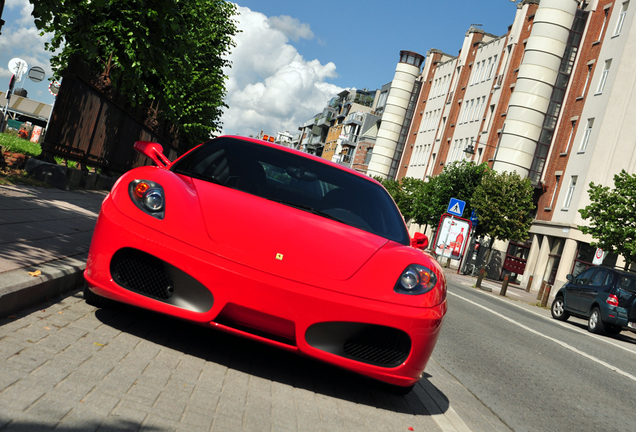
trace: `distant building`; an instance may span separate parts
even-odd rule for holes
[[[328,160],[341,161],[349,164],[356,146],[356,141],[366,114],[374,113],[377,91],[349,89],[343,91],[329,101],[323,111],[305,123],[300,129],[299,149],[306,152],[320,156]]]
[[[447,164],[457,160],[470,160],[488,165],[498,171],[513,171],[530,179],[535,188],[536,213],[529,241],[523,244],[509,243],[494,245],[500,252],[493,262],[492,277],[501,277],[506,273],[524,286],[533,275],[532,290],[538,290],[542,281],[559,287],[570,273],[577,273],[591,265],[595,250],[590,244],[594,239],[581,233],[577,226],[586,224],[577,211],[590,203],[587,191],[590,182],[613,187],[613,175],[624,169],[632,174],[636,173],[636,146],[632,138],[636,135],[636,77],[632,62],[636,55],[636,33],[631,33],[635,12],[629,1],[594,0],[580,3],[575,0],[523,0],[517,4],[517,14],[506,35],[496,36],[474,27],[468,29],[458,56],[452,56],[433,49],[428,52],[421,72],[415,81],[420,87],[396,178],[407,176],[424,179],[439,174]],[[605,259],[604,265],[623,267],[623,258],[609,255]],[[507,263],[517,260],[525,264],[524,274],[515,274]],[[372,163],[378,150],[376,141]],[[382,157],[388,159],[390,151]]]

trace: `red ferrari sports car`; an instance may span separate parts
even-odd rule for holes
[[[159,143],[135,142],[135,148],[157,164],[133,169],[119,179],[103,203],[95,229],[85,272],[85,300],[100,308],[112,300],[144,308],[256,340],[342,367],[408,392],[421,377],[435,345],[447,309],[445,277],[438,263],[423,250],[429,241],[420,233],[411,240],[402,216],[387,191],[375,180],[320,158],[263,141],[225,135],[200,145],[172,163],[164,156]]]

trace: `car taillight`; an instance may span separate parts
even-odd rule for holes
[[[607,299],[606,302],[608,304],[612,306],[618,306],[619,304],[618,299],[616,295],[610,294]]]
[[[165,197],[163,188],[158,184],[154,182],[146,180],[133,180],[129,186],[129,195],[136,206],[146,213],[158,219],[163,219],[165,215]]]

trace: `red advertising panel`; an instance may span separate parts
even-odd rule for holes
[[[440,256],[458,260],[462,257],[469,239],[472,227],[472,224],[469,220],[448,214],[444,214],[441,218],[436,235],[435,242],[435,253]]]

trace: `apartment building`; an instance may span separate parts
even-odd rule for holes
[[[407,176],[424,179],[439,174],[446,164],[461,159],[487,163],[497,171],[514,171],[531,180],[535,188],[536,217],[530,231],[531,239],[523,244],[507,243],[493,245],[499,252],[491,276],[500,277],[506,272],[511,273],[512,279],[524,285],[533,277],[532,289],[537,291],[543,281],[559,287],[567,276],[591,265],[596,248],[590,246],[591,237],[580,232],[577,226],[586,224],[577,211],[590,203],[587,191],[590,182],[613,187],[613,175],[624,169],[631,173],[636,173],[636,97],[635,93],[636,29],[633,25],[635,7],[629,1],[523,0],[517,4],[516,16],[506,35],[494,36],[474,26],[468,30],[458,55],[452,56],[433,49],[428,52],[412,87],[418,89],[412,120],[406,136],[396,178]],[[603,264],[623,266],[622,257],[607,255]],[[525,264],[523,274],[512,273],[512,262]],[[375,150],[369,166],[374,166]]]
[[[377,104],[377,95],[381,92],[377,90],[364,90],[348,89],[343,91],[329,101],[323,111],[300,127],[300,133],[294,141],[294,147],[303,151],[320,156],[328,160],[341,159],[340,155],[349,156],[345,159],[350,160],[356,146],[354,140],[361,132],[360,128],[365,114],[373,113]]]

